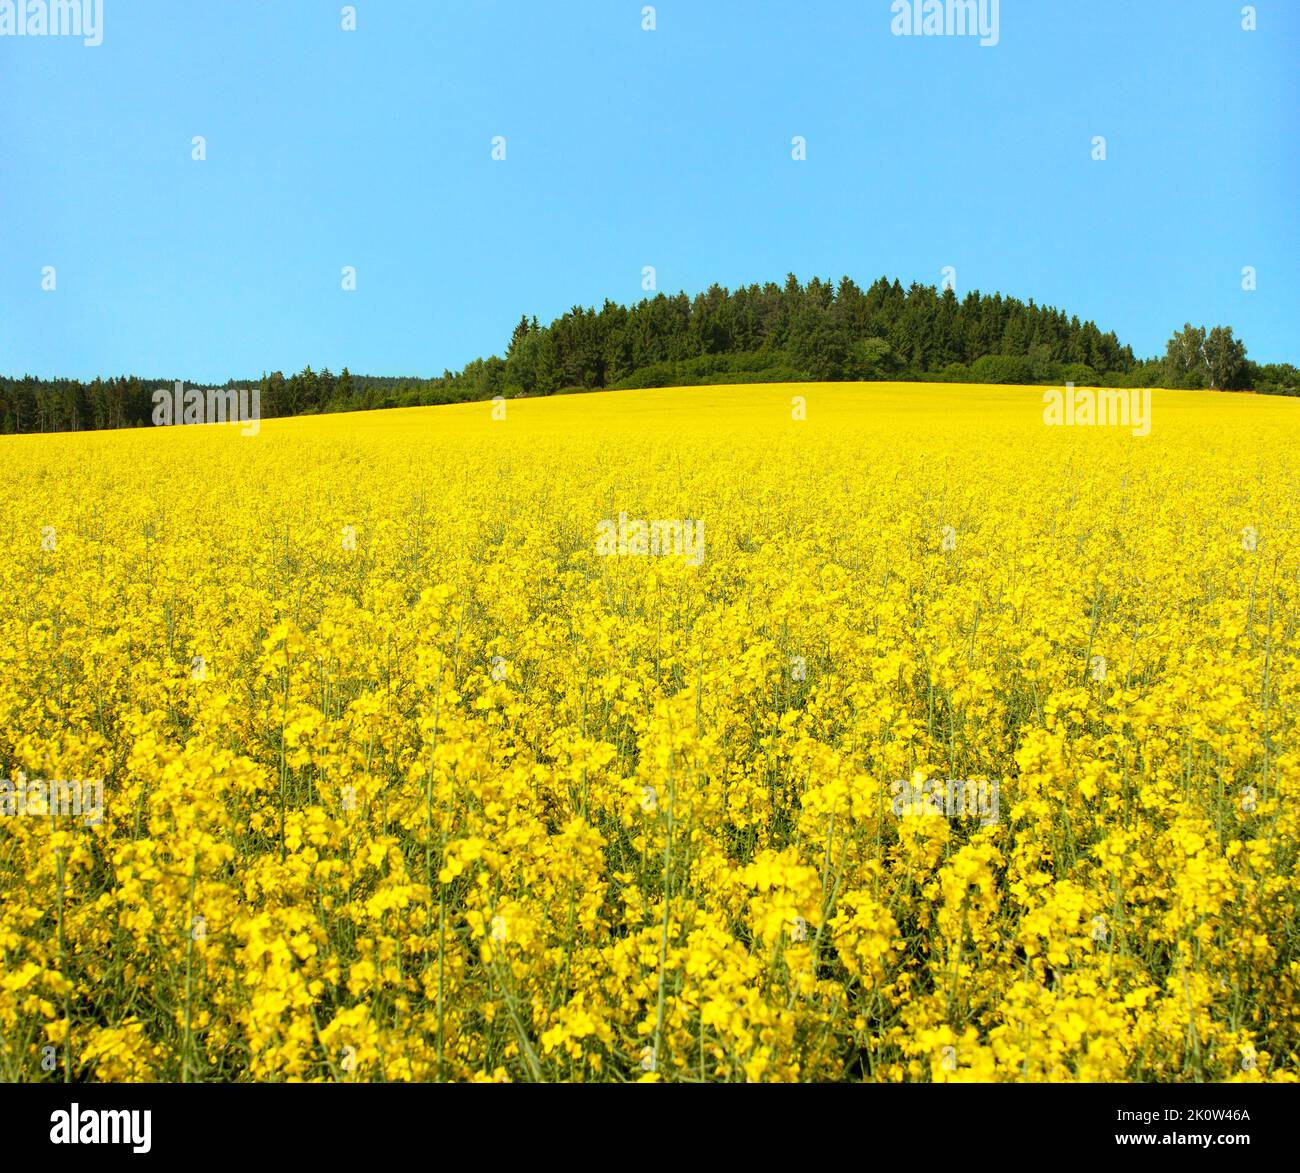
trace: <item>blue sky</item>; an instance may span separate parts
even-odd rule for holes
[[[892,36],[890,0],[660,0],[654,32],[643,31],[641,0],[356,0],[357,31],[345,32],[333,0],[103,1],[103,45],[90,49],[74,38],[0,36],[0,373],[87,377],[128,372],[202,382],[312,366],[376,374],[432,375],[503,348],[521,312],[548,321],[574,305],[640,299],[642,266],[655,266],[661,291],[847,273],[864,284],[882,274],[934,284],[953,265],[959,294],[976,287],[1061,306],[1152,355],[1181,323],[1233,325],[1257,361],[1300,361],[1300,311],[1292,282],[1300,264],[1300,3],[1259,0],[1256,32],[1245,32],[1237,0],[1001,0],[996,47],[969,38]],[[343,266],[357,268],[357,291],[340,289]],[[206,136],[207,161],[191,159],[193,135]],[[794,135],[807,139],[807,161],[791,160]],[[491,159],[495,135],[506,136],[506,161]],[[43,267],[56,268],[57,289],[41,290]],[[1091,158],[1095,135],[1107,138],[1106,161]],[[1241,290],[1246,265],[1258,272],[1256,291]]]

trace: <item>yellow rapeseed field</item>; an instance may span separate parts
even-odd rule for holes
[[[846,384],[643,391],[265,422],[256,437],[213,426],[0,439],[0,1080],[1295,1080],[1300,1009],[1300,746],[1295,742],[1300,685],[1300,402],[1198,392],[1154,392],[1149,436],[1121,426],[1047,426],[1038,389]]]

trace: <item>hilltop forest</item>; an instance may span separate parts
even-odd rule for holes
[[[1141,360],[1111,332],[1055,308],[974,290],[959,298],[952,289],[880,279],[865,289],[846,277],[836,284],[816,278],[803,285],[792,274],[785,281],[728,290],[716,285],[696,296],[657,294],[629,307],[606,300],[600,309],[575,307],[546,326],[524,315],[515,326],[503,355],[488,356],[433,378],[352,375],[308,368],[287,377],[279,370],[256,379],[231,379],[224,388],[259,388],[262,418],[594,390],[730,383],[866,380],[1199,388],[1295,395],[1300,391],[1300,372],[1291,364],[1256,365],[1230,327],[1184,327],[1172,334],[1163,356]],[[152,421],[153,393],[184,377],[148,378],[131,375],[89,381],[0,377],[0,431],[18,433],[148,426]]]

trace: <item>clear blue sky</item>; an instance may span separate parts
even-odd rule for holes
[[[0,373],[86,377],[128,372],[206,382],[311,366],[376,374],[432,375],[503,348],[521,312],[548,321],[574,305],[640,299],[642,266],[655,265],[664,292],[815,275],[939,283],[943,265],[955,266],[959,295],[974,287],[1061,306],[1152,355],[1181,323],[1234,325],[1256,361],[1300,361],[1300,310],[1293,282],[1300,265],[1300,2],[1258,0],[1258,31],[1243,32],[1238,0],[1002,0],[997,47],[962,38],[892,36],[890,0],[660,0],[656,32],[641,31],[643,0],[356,0],[358,30],[344,33],[334,0],[104,0],[104,42],[95,49],[68,38],[0,37]],[[357,267],[358,291],[340,291],[342,266]],[[191,160],[192,136],[206,136],[208,161]],[[792,136],[807,138],[808,161],[791,160]],[[1092,136],[1107,137],[1107,161],[1091,160]],[[507,161],[490,159],[494,135],[507,136]],[[1242,292],[1241,269],[1257,268],[1258,290]],[[57,291],[40,290],[45,265],[57,268]]]

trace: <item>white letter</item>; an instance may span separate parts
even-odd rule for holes
[[[169,426],[173,423],[172,412],[172,395],[167,389],[158,389],[153,394],[154,409],[152,416],[153,424],[157,426]]]
[[[102,10],[103,0],[93,0],[93,3],[87,3],[83,23],[83,31],[85,35],[83,41],[84,45],[88,47],[97,47],[101,45],[103,40],[103,27]],[[95,15],[92,21],[91,15],[92,11]]]
[[[151,1148],[151,1110],[146,1109],[141,1111],[132,1111],[132,1131],[133,1151],[137,1153],[148,1153]],[[137,1117],[143,1118],[137,1121]]]
[[[242,389],[239,394],[240,400],[240,414],[244,422],[241,432],[242,436],[257,436],[260,431],[260,386],[245,394]],[[251,399],[251,412],[248,407],[248,399]]]
[[[54,1125],[50,1132],[50,1142],[56,1144],[71,1143],[70,1134],[70,1120],[68,1111],[57,1110],[49,1117]],[[3,24],[0,22],[0,31],[3,31]]]
[[[685,526],[686,564],[695,567],[701,566],[704,555],[704,520],[700,519],[692,523],[688,521]]]
[[[992,47],[998,45],[1000,38],[1000,27],[999,10],[1000,0],[986,0],[981,5],[981,15],[980,28],[981,36],[980,45],[986,47]]]
[[[1150,434],[1152,421],[1151,414],[1151,389],[1143,389],[1140,393],[1136,390],[1132,392],[1134,401],[1132,415],[1137,426],[1133,430],[1134,437],[1144,437]]]

